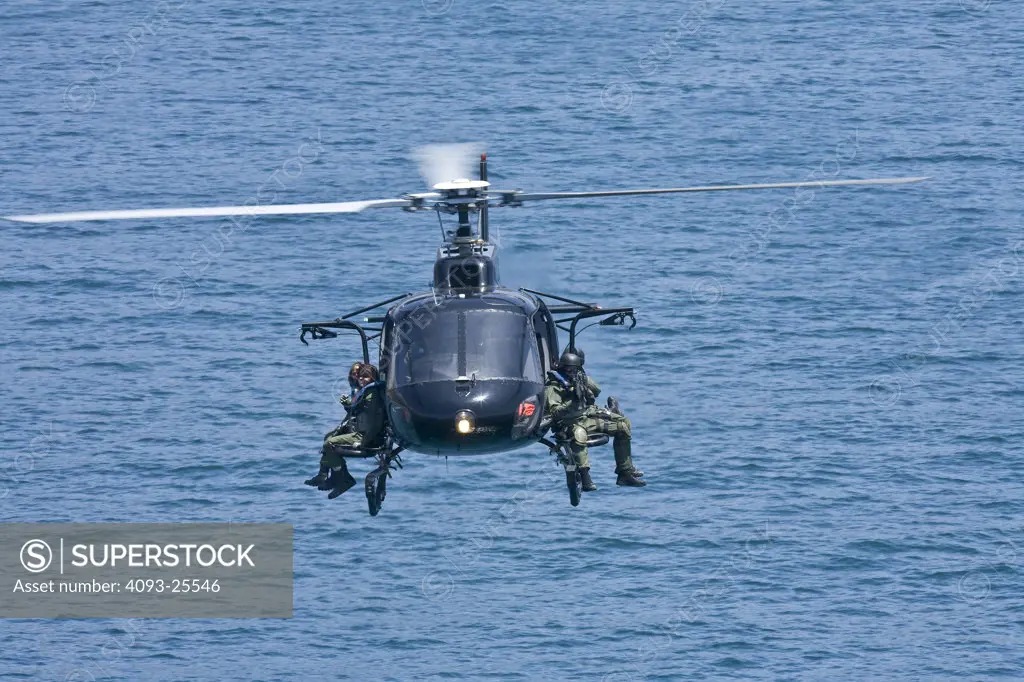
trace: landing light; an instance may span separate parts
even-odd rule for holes
[[[459,434],[467,434],[472,433],[475,427],[474,420],[474,416],[471,412],[464,410],[456,414],[455,421],[456,429]]]

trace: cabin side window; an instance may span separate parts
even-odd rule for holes
[[[557,329],[550,312],[546,306],[542,305],[533,318],[536,334],[539,340],[539,345],[545,372],[553,367],[557,362],[559,352],[558,347]]]
[[[533,316],[534,337],[536,340],[536,345],[539,355],[542,373],[546,374],[547,371],[551,369],[550,354],[550,349],[547,337],[547,331],[548,327],[547,320],[549,319],[546,308],[541,308]]]

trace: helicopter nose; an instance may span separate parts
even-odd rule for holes
[[[529,398],[538,399],[543,387],[538,383],[515,380],[478,380],[469,392],[453,381],[420,383],[394,388],[389,391],[390,415],[393,427],[400,440],[414,449],[441,454],[468,454],[501,451],[513,447],[520,441],[529,442],[529,434],[514,428],[518,407]]]

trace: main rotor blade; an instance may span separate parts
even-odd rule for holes
[[[901,184],[918,182],[929,179],[928,177],[909,177],[905,178],[889,178],[854,180],[815,181],[736,185],[702,186],[677,188],[621,190],[581,192],[522,193],[512,194],[509,198],[514,202],[554,199],[580,198],[657,194],[737,190],[771,189],[834,186],[879,185]]]
[[[329,203],[254,206],[232,206],[197,208],[142,209],[132,210],[92,211],[29,215],[4,216],[5,220],[30,223],[42,223],[161,218],[278,215],[303,214],[356,213],[368,208],[407,207],[414,205],[411,199],[386,199],[377,200]]]

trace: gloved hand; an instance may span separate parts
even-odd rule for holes
[[[339,399],[340,404],[341,403],[347,413],[350,410],[352,397],[347,394],[343,394]]]
[[[582,410],[592,403],[592,398],[584,377],[582,373],[578,373],[573,382],[573,401],[577,408]]]

